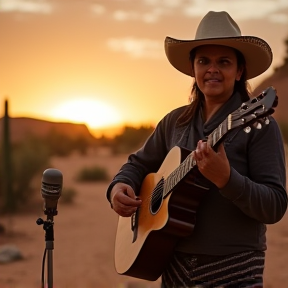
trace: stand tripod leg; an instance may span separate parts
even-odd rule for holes
[[[47,226],[49,227],[46,231],[46,242],[47,260],[47,280],[48,288],[53,288],[53,260],[54,238],[53,226],[50,222],[51,225]],[[53,224],[53,221],[52,222]]]
[[[47,257],[48,255],[47,262],[47,276],[48,288],[53,288],[53,250],[47,250],[48,254]]]

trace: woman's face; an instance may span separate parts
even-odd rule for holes
[[[233,92],[234,88],[235,80],[240,80],[242,73],[243,69],[240,69],[237,64],[237,57],[235,52],[232,48],[224,46],[216,45],[207,45],[198,47],[195,54],[195,58],[193,64],[193,70],[196,82],[199,88],[204,95],[206,100],[208,99],[216,101],[225,101],[229,99]]]

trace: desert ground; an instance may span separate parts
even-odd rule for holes
[[[75,181],[75,175],[82,168],[96,165],[107,168],[111,179],[126,160],[127,155],[113,156],[106,150],[88,152],[86,156],[74,154],[67,158],[52,158],[51,167],[59,169],[63,174],[65,187],[75,188],[77,192],[74,203],[70,204],[63,204],[59,198],[58,209],[58,215],[54,217],[53,283],[55,288],[134,288],[138,287],[153,288],[160,288],[160,281],[151,282],[116,274],[114,266],[114,244],[118,217],[111,209],[105,197],[105,193],[109,182],[79,183]],[[41,279],[42,259],[45,246],[45,233],[41,226],[36,225],[36,220],[40,217],[46,219],[42,209],[43,203],[40,193],[41,180],[42,174],[36,180],[36,185],[39,185],[39,193],[34,197],[33,204],[29,206],[29,212],[22,212],[15,215],[2,215],[0,221],[6,227],[6,234],[0,234],[0,246],[8,244],[15,245],[20,249],[24,259],[6,264],[0,264],[0,288],[41,288]],[[277,224],[268,226],[268,247],[265,274],[265,288],[288,288],[288,217],[287,212],[283,219]]]

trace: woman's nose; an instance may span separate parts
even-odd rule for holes
[[[219,72],[219,68],[217,64],[217,63],[212,62],[208,68],[209,73],[210,72],[217,73]]]

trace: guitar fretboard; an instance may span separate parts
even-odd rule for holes
[[[208,136],[207,140],[208,144],[210,144],[211,147],[214,147],[220,140],[231,128],[231,114],[229,114],[227,118],[209,135]]]
[[[196,162],[193,158],[191,152],[186,158],[166,179],[164,183],[163,197],[167,196],[173,189],[187,174],[195,165],[196,167]],[[231,114],[229,114],[229,115],[212,133],[208,135],[207,141],[213,148],[221,139],[231,128]]]

